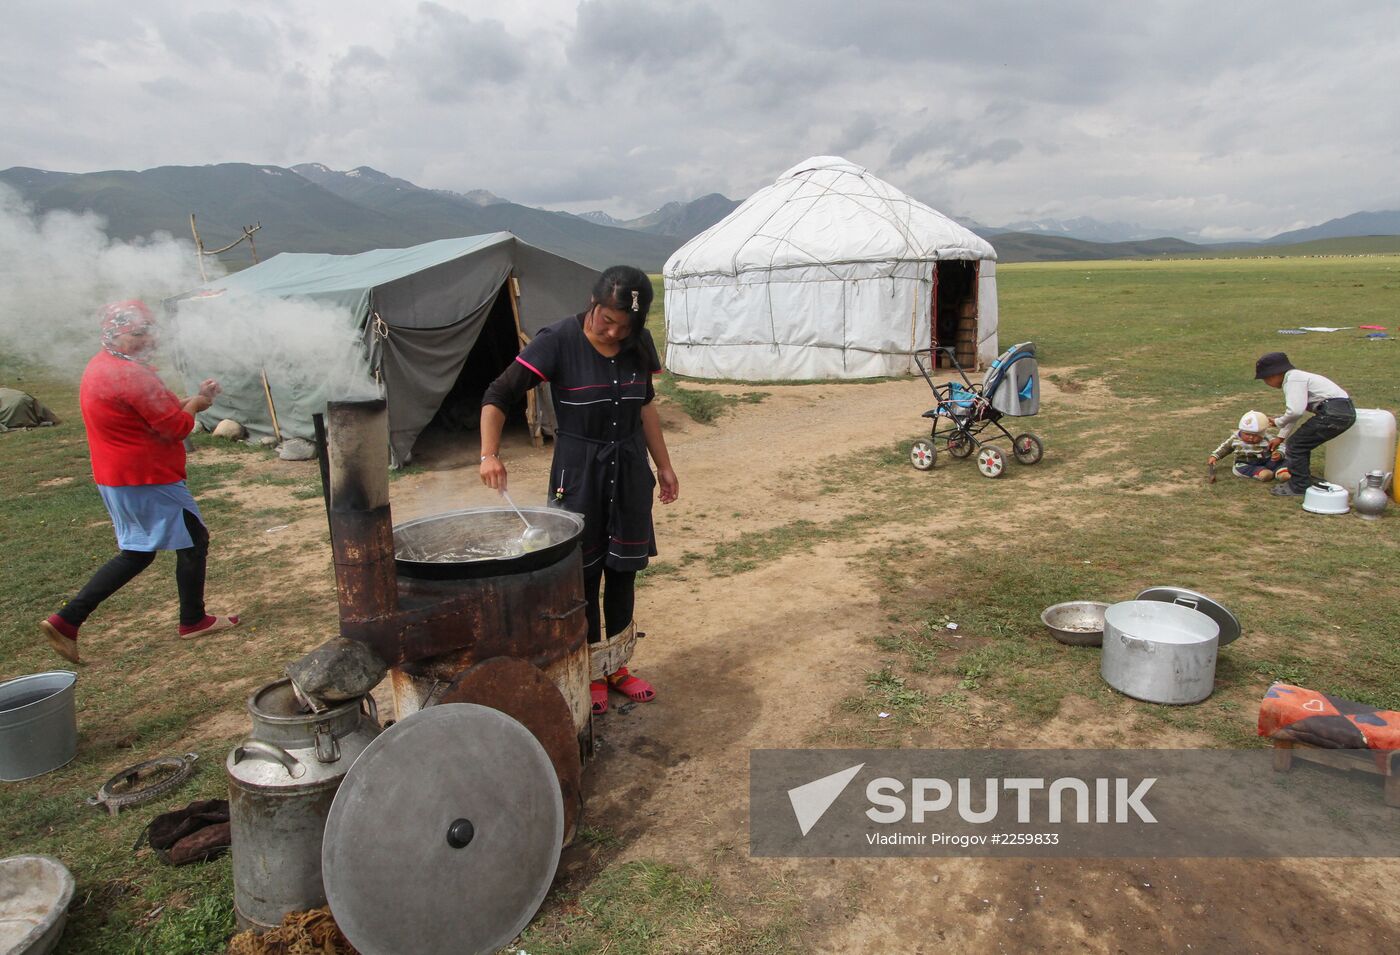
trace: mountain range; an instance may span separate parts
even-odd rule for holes
[[[595,224],[578,217],[516,204],[485,193],[465,194],[424,188],[367,167],[337,172],[317,163],[285,167],[233,163],[204,166],[168,166],[139,171],[110,171],[76,174],[17,167],[0,171],[0,181],[12,187],[40,214],[56,209],[94,212],[105,218],[108,235],[127,241],[162,231],[178,236],[189,234],[191,212],[196,214],[199,233],[206,248],[218,248],[241,236],[243,226],[261,225],[255,236],[260,259],[282,251],[352,253],[387,247],[403,247],[442,238],[507,231],[530,243],[597,268],[625,261],[656,272],[683,240],[675,237]],[[241,246],[225,256],[231,267],[246,264],[249,255]]]
[[[339,172],[319,163],[279,166],[227,163],[202,166],[164,166],[145,170],[67,173],[20,167],[0,171],[0,178],[40,213],[56,209],[91,211],[103,217],[109,236],[127,241],[162,231],[184,236],[194,212],[205,248],[217,248],[237,239],[244,226],[262,225],[255,237],[260,258],[282,251],[353,253],[375,248],[405,246],[443,238],[508,230],[529,243],[598,268],[624,261],[655,272],[678,246],[731,213],[741,202],[713,193],[688,202],[670,202],[646,216],[621,221],[601,211],[578,215],[524,206],[481,189],[463,193],[425,188],[366,166]],[[1193,255],[1361,236],[1400,236],[1400,211],[1362,212],[1257,242],[1210,245],[1158,236],[1129,223],[1105,223],[1086,217],[1018,222],[993,228],[967,219],[958,221],[992,241],[1002,262],[1129,258],[1166,255]],[[225,257],[233,268],[248,263],[248,253],[239,247]]]
[[[582,213],[579,217],[596,224],[616,227],[678,238],[683,242],[703,231],[730,214],[742,203],[713,192],[690,202],[669,202],[650,214],[630,220],[619,220],[602,211]]]

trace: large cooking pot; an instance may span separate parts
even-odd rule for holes
[[[1115,603],[1106,610],[1101,661],[1101,675],[1106,682],[1124,694],[1148,702],[1170,704],[1188,704],[1203,701],[1213,690],[1220,627],[1211,617],[1187,606],[1153,600],[1133,600]]]
[[[396,569],[401,576],[435,580],[466,579],[522,573],[546,567],[560,560],[576,546],[583,527],[583,516],[557,507],[521,507],[530,524],[547,532],[549,538],[543,547],[527,551],[521,537],[526,525],[514,510],[507,508],[477,507],[423,517],[395,526],[393,530]]]

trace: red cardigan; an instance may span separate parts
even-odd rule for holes
[[[79,394],[80,408],[86,427],[95,483],[108,486],[171,484],[186,479],[184,439],[194,428],[194,417],[183,410],[177,397],[163,384],[152,368],[137,362],[121,359],[103,351],[94,356],[83,374]]]

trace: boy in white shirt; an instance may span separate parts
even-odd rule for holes
[[[1256,379],[1283,390],[1286,406],[1285,413],[1270,419],[1270,423],[1279,429],[1279,439],[1287,441],[1285,462],[1291,476],[1287,483],[1272,488],[1270,493],[1281,496],[1302,496],[1314,482],[1310,468],[1310,456],[1313,449],[1348,430],[1356,421],[1355,408],[1349,395],[1334,382],[1323,376],[1299,370],[1292,365],[1285,353],[1271,352],[1260,357],[1256,363]],[[1304,413],[1311,411],[1313,416],[1299,425]]]

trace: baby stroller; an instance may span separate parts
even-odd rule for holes
[[[1034,416],[1039,410],[1039,378],[1034,343],[1014,344],[993,362],[981,383],[973,384],[956,360],[952,349],[944,347],[929,350],[926,361],[924,352],[915,353],[915,361],[934,394],[937,405],[922,414],[933,421],[930,439],[914,442],[909,455],[916,470],[931,470],[935,465],[940,438],[947,452],[957,458],[965,458],[976,452],[978,470],[988,478],[1000,477],[1006,466],[1006,454],[999,448],[986,443],[978,437],[988,427],[995,427],[1010,443],[1015,458],[1022,464],[1033,465],[1043,458],[1043,441],[1035,433],[1025,432],[1013,436],[1001,422],[1003,416],[1021,417]],[[935,350],[944,352],[962,379],[939,386],[934,384],[930,373]]]

